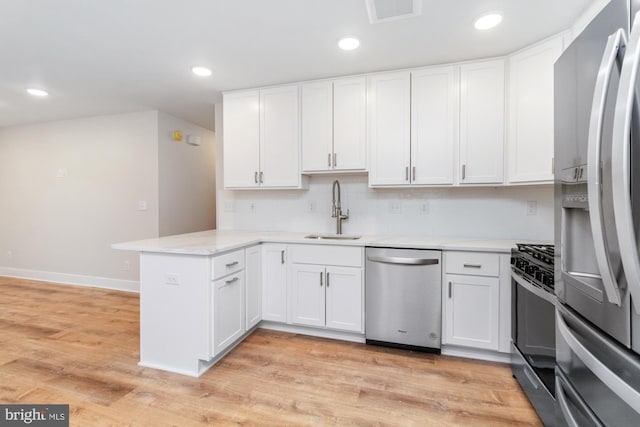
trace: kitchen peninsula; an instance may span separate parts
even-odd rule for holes
[[[509,258],[514,242],[507,240],[482,240],[422,237],[366,236],[350,240],[307,238],[310,233],[221,231],[211,230],[201,232],[130,242],[114,244],[112,248],[140,252],[140,365],[192,376],[199,376],[229,352],[258,326],[330,338],[364,342],[364,274],[360,274],[353,285],[358,292],[349,292],[349,298],[359,299],[342,305],[350,308],[334,314],[337,318],[320,326],[311,327],[292,318],[291,278],[290,271],[293,265],[314,265],[342,267],[364,270],[364,246],[443,250],[443,287],[445,277],[472,279],[477,276],[493,276],[492,285],[484,288],[473,285],[473,293],[465,293],[465,282],[455,283],[454,298],[443,294],[443,353],[508,362],[509,345],[510,303]],[[475,260],[478,256],[493,268],[486,271],[465,272],[461,259],[472,260],[466,264],[476,266]],[[468,301],[478,296],[485,297],[490,306],[479,304],[469,311]],[[451,329],[452,319],[460,329]]]

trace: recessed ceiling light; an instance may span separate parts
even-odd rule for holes
[[[492,28],[498,25],[502,20],[502,15],[497,12],[492,12],[481,16],[475,21],[474,25],[476,29],[480,30],[484,30]]]
[[[341,49],[346,50],[351,50],[356,49],[359,45],[360,44],[359,40],[353,37],[346,37],[339,40],[338,45]]]
[[[192,70],[193,73],[198,76],[204,77],[208,77],[212,75],[212,71],[210,69],[203,67],[193,67]]]
[[[44,97],[48,96],[48,92],[47,92],[43,90],[32,88],[30,88],[26,91],[30,94],[34,96],[40,97]]]

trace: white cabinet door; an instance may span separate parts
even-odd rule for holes
[[[445,335],[446,343],[471,347],[494,350],[499,350],[499,278],[491,277],[447,275],[445,282]]]
[[[325,327],[325,287],[326,283],[325,270],[324,266],[300,264],[292,264],[290,270],[291,274],[290,281],[290,312],[291,323],[309,326]]]
[[[262,319],[271,321],[282,322],[287,322],[287,270],[286,265],[287,249],[286,245],[272,244],[262,244]]]
[[[460,183],[465,184],[484,183],[502,183],[504,178],[504,60],[493,60],[460,65],[461,86],[460,107]]]
[[[304,172],[325,171],[331,169],[333,150],[333,91],[331,82],[319,82],[302,84],[302,168]]]
[[[259,245],[245,249],[245,308],[246,312],[245,319],[245,330],[248,330],[260,322],[262,310],[262,297],[261,293],[262,285],[262,247]]]
[[[259,147],[260,133],[259,90],[229,93],[224,95],[223,110],[224,145],[223,149],[224,167],[224,188],[240,188],[259,187],[257,176],[260,170],[260,151]]]
[[[298,85],[290,85],[260,90],[260,155],[261,179],[263,187],[299,187],[301,179],[300,170],[300,151]]]
[[[366,170],[366,81],[364,77],[338,79],[333,82],[333,148],[334,156],[332,160],[332,169],[337,170]]]
[[[562,35],[517,53],[509,58],[509,105],[508,136],[509,182],[553,181],[554,131],[554,63],[562,53],[563,47]]]
[[[459,83],[458,68],[453,66],[430,68],[411,72],[411,97],[411,180],[413,184],[454,184],[455,156],[458,140],[459,94]]]
[[[244,312],[245,303],[244,290],[244,271],[230,275],[213,282],[214,289],[213,296],[213,321],[214,337],[213,341],[214,345],[214,355],[218,354],[230,345],[237,339],[242,336],[245,331],[244,324],[245,317]]]
[[[368,131],[367,135],[369,148],[371,152],[369,160],[369,184],[373,186],[396,185],[409,184],[410,152],[410,72],[398,72],[371,76],[368,80],[368,106],[367,113]]]
[[[326,327],[336,329],[357,332],[363,332],[363,309],[362,305],[363,297],[363,291],[362,270],[358,268],[340,267],[326,266]]]

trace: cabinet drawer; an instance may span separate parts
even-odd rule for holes
[[[227,275],[244,269],[245,264],[244,257],[244,249],[216,256],[213,258],[212,267],[212,280],[218,279]]]
[[[362,267],[363,263],[363,248],[359,247],[333,246],[327,245],[291,245],[289,250],[290,256],[290,261],[294,263],[328,265],[352,267]]]
[[[494,253],[468,252],[445,252],[445,269],[446,273],[455,274],[479,276],[486,276],[499,277],[499,255]]]

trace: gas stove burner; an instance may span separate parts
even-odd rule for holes
[[[512,250],[511,264],[514,271],[519,275],[535,285],[550,293],[554,293],[554,246],[542,244],[517,244],[517,249]]]

